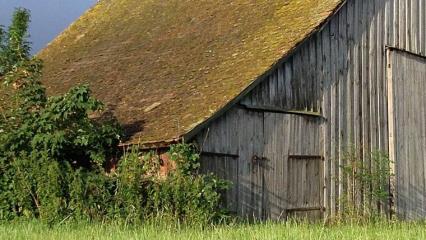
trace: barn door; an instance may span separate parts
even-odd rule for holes
[[[320,140],[320,130],[321,120],[318,116],[282,113],[278,113],[261,109],[238,109],[238,117],[239,124],[231,129],[238,129],[238,152],[236,157],[233,161],[236,176],[235,187],[236,211],[240,216],[258,219],[284,220],[289,216],[309,215],[318,217],[321,210],[322,182],[322,163]]]
[[[389,147],[391,159],[394,163],[395,178],[393,182],[397,215],[402,218],[411,219],[425,218],[426,216],[426,146],[426,58],[398,50],[388,50],[388,57],[389,64],[388,75],[389,103],[389,117],[390,143]]]
[[[263,199],[264,205],[264,213],[268,218],[277,219],[284,219],[288,217],[299,216],[311,218],[317,218],[322,215],[323,165],[323,160],[320,149],[320,128],[321,120],[317,116],[271,113],[266,113],[264,124],[264,144],[265,144],[263,165],[264,193]]]
[[[289,217],[300,217],[312,219],[320,218],[322,213],[321,197],[322,185],[322,157],[314,155],[290,155],[288,159],[289,164],[288,171],[288,203],[287,212]]]

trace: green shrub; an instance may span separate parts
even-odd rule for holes
[[[0,220],[12,220],[17,218],[38,219],[50,223],[61,222],[69,220],[80,221],[110,221],[115,220],[133,223],[163,217],[175,221],[191,223],[206,223],[216,221],[225,216],[220,206],[221,192],[226,188],[227,183],[211,175],[198,175],[199,156],[192,145],[180,144],[171,146],[169,154],[176,163],[176,169],[172,170],[165,178],[158,178],[160,160],[155,153],[140,153],[137,149],[124,153],[119,162],[117,171],[109,174],[104,169],[110,159],[117,158],[122,154],[117,146],[121,140],[122,130],[115,118],[107,117],[102,103],[91,96],[91,92],[88,86],[77,86],[60,96],[47,96],[45,89],[40,81],[42,65],[40,61],[29,56],[30,48],[26,39],[29,20],[29,12],[18,8],[8,32],[0,27],[0,80],[3,84],[1,90],[8,93],[6,108],[0,107]]]
[[[160,160],[158,156],[152,152],[141,155],[138,151],[133,150],[124,156],[119,163],[116,174],[117,184],[115,199],[115,208],[119,210],[119,215],[122,220],[125,216],[126,222],[135,222],[143,220],[161,219],[191,224],[203,224],[221,221],[227,216],[227,212],[221,207],[221,193],[228,187],[229,183],[219,179],[212,175],[204,175],[198,174],[199,162],[199,156],[192,145],[184,144],[171,145],[167,154],[176,162],[176,169],[171,170],[165,178],[161,177],[157,174],[160,166]]]
[[[198,172],[200,166],[199,159],[199,155],[195,153],[195,149],[192,145],[182,144],[178,144],[171,147],[168,153],[176,163],[176,170],[170,172],[169,176],[164,180],[159,180],[151,177],[149,184],[147,185],[148,191],[148,196],[151,196],[146,206],[147,212],[151,215],[164,216],[184,222],[191,222],[189,224],[215,222],[220,221],[227,216],[226,211],[221,206],[221,193],[228,188],[229,183],[212,175],[200,175]]]
[[[342,211],[340,214],[343,219],[341,220],[354,220],[359,221],[379,219],[383,217],[384,208],[386,208],[389,203],[389,180],[391,176],[391,171],[390,167],[391,163],[387,154],[377,150],[372,151],[368,154],[362,157],[360,148],[350,147],[343,154],[343,162],[345,163],[341,168],[344,174],[344,178],[348,181],[344,183],[349,192],[346,196],[342,196],[339,202],[342,204]]]

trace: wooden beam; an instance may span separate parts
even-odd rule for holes
[[[271,106],[254,106],[243,104],[239,104],[239,106],[240,106],[247,110],[252,111],[263,112],[276,113],[289,114],[306,116],[311,117],[323,118],[323,116],[318,112],[307,111],[289,110],[284,109]]]
[[[224,153],[210,152],[201,152],[201,155],[210,156],[225,157],[235,158],[239,158],[239,155],[233,154]]]
[[[307,159],[316,160],[324,160],[324,157],[319,155],[289,155],[288,158],[291,159],[298,159],[309,160]]]
[[[415,56],[426,59],[426,56],[425,56],[421,54],[416,53],[405,49],[391,46],[385,46],[388,51],[388,59],[389,57],[389,52],[393,51],[397,51],[402,52]]]
[[[388,90],[387,88],[388,94],[388,120],[389,142],[388,140],[389,147],[390,172],[389,189],[390,196],[389,203],[389,217],[392,218],[392,214],[396,213],[397,209],[396,202],[397,195],[395,170],[396,159],[395,142],[395,133],[394,102],[393,84],[392,67],[392,59],[391,48],[387,48],[387,72]]]
[[[312,207],[299,207],[286,209],[286,211],[292,212],[299,211],[313,211],[317,210],[324,211],[325,209],[324,207],[320,206],[316,206]]]

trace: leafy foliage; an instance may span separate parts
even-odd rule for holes
[[[114,149],[121,137],[121,130],[115,119],[94,118],[89,116],[90,114],[101,113],[103,109],[103,104],[92,97],[88,86],[79,86],[72,89],[67,93],[61,96],[48,97],[45,90],[40,81],[42,65],[40,61],[29,56],[30,48],[26,39],[29,20],[29,13],[25,10],[19,9],[15,12],[13,21],[7,33],[7,41],[2,41],[1,64],[3,71],[0,76],[5,86],[13,93],[11,104],[8,109],[2,111],[3,117],[0,123],[0,151],[1,157],[17,157],[21,152],[32,153],[39,153],[45,158],[65,160],[78,165],[101,167],[104,160],[113,153],[110,149]]]
[[[167,176],[159,176],[158,171],[161,160],[158,155],[151,152],[142,154],[135,149],[125,154],[119,163],[118,169],[115,175],[116,186],[114,198],[114,215],[116,219],[124,219],[128,222],[138,222],[149,219],[158,219],[183,222],[191,224],[202,224],[220,221],[227,217],[227,213],[221,205],[221,193],[228,188],[229,183],[212,175],[207,175],[197,174],[199,166],[199,157],[195,149],[192,145],[182,144],[172,145],[166,155],[172,156],[182,162],[176,164],[176,168],[169,172]],[[193,171],[187,171],[189,167]]]
[[[30,44],[27,40],[28,34],[28,28],[30,20],[30,14],[28,10],[19,8],[14,12],[12,22],[7,31],[6,32],[2,26],[0,26],[0,76],[3,76],[14,68],[16,68],[25,61],[30,59]]]
[[[380,217],[380,211],[388,204],[389,196],[389,180],[391,176],[390,161],[388,155],[380,151],[375,150],[363,157],[361,156],[362,151],[355,147],[351,147],[343,153],[343,159],[345,163],[341,168],[351,187],[348,187],[348,191],[347,198],[340,199],[344,206],[342,212],[343,217],[350,219],[356,219],[365,220],[366,217],[371,218]]]
[[[223,220],[227,216],[227,212],[221,205],[221,193],[228,188],[230,183],[220,179],[211,174],[205,175],[197,174],[200,166],[199,160],[199,156],[196,152],[194,146],[185,144],[178,144],[171,146],[168,154],[176,164],[176,169],[170,172],[166,179],[162,181],[158,181],[156,177],[151,175],[146,181],[147,195],[151,200],[146,202],[145,210],[152,217],[160,216],[185,222],[189,222],[192,224],[201,223],[215,222]],[[148,165],[147,160],[146,157],[144,165]]]
[[[30,48],[26,40],[29,20],[29,12],[19,8],[15,13],[12,25],[7,31],[0,27],[0,79],[9,94],[6,104],[7,108],[0,108],[0,220],[10,220],[16,218],[36,218],[50,223],[64,221],[68,219],[92,221],[125,220],[125,222],[137,222],[154,217],[167,216],[172,220],[206,222],[218,220],[225,215],[220,206],[221,192],[226,188],[227,183],[211,175],[198,175],[199,157],[192,145],[180,144],[171,147],[168,153],[176,163],[176,167],[164,178],[159,178],[157,173],[161,164],[158,155],[151,153],[141,153],[135,149],[123,155],[115,172],[107,173],[104,168],[111,159],[117,160],[122,153],[117,147],[122,135],[122,130],[117,121],[106,114],[102,103],[91,96],[91,92],[88,86],[77,86],[60,96],[47,96],[45,89],[40,81],[42,64],[38,59],[29,56]]]

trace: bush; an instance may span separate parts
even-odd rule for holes
[[[183,163],[186,158],[191,158],[191,164],[177,164],[177,168],[173,170],[164,178],[154,174],[159,165],[159,158],[153,153],[141,153],[135,149],[125,154],[119,162],[116,172],[109,174],[91,170],[80,167],[76,169],[67,161],[59,161],[35,155],[30,156],[22,155],[9,163],[10,171],[2,177],[2,184],[10,186],[0,193],[1,204],[0,213],[0,220],[11,220],[15,218],[38,219],[50,223],[60,222],[65,220],[102,222],[109,221],[121,221],[127,223],[138,223],[151,220],[159,219],[189,224],[204,224],[222,221],[227,217],[227,212],[221,207],[221,194],[228,186],[227,182],[219,179],[212,175],[201,175],[197,173],[199,164],[198,158],[192,145],[180,144],[172,147],[168,154],[177,157]],[[180,155],[183,148],[187,156]]]
[[[199,160],[199,155],[195,153],[195,148],[191,145],[179,144],[171,147],[168,153],[176,163],[176,169],[170,173],[168,177],[164,180],[159,180],[154,177],[148,178],[147,193],[151,197],[146,206],[147,213],[153,217],[164,216],[184,222],[188,222],[192,224],[201,223],[217,222],[223,220],[227,215],[226,211],[221,207],[221,193],[228,188],[229,183],[219,179],[213,175],[201,175],[197,173],[200,165]]]
[[[343,207],[340,214],[343,220],[356,220],[361,222],[367,219],[372,220],[382,218],[385,209],[389,203],[389,180],[391,176],[391,170],[390,168],[391,162],[387,154],[377,150],[372,151],[365,156],[361,156],[362,151],[360,149],[353,147],[349,147],[348,150],[343,153],[343,162],[346,162],[341,168],[344,174],[344,178],[347,179],[345,186],[348,190],[348,194],[339,200]]]
[[[153,153],[147,153],[141,156],[138,151],[133,150],[124,156],[119,163],[116,174],[117,184],[115,199],[115,213],[122,219],[126,218],[126,222],[138,222],[142,220],[149,220],[158,219],[174,221],[190,224],[203,224],[221,221],[228,216],[226,212],[221,206],[221,193],[228,187],[229,183],[219,179],[212,175],[202,175],[198,174],[199,162],[199,157],[192,145],[185,144],[172,145],[167,154],[177,163],[176,168],[169,172],[165,178],[157,175],[160,163],[159,157]]]
[[[157,177],[161,159],[153,153],[142,153],[134,149],[122,156],[116,172],[108,174],[105,169],[111,159],[119,158],[122,153],[118,147],[122,134],[122,129],[115,118],[106,116],[103,104],[92,96],[88,86],[78,86],[63,95],[49,97],[40,81],[42,65],[40,61],[29,56],[29,45],[26,40],[29,17],[27,10],[18,9],[14,15],[14,20],[8,31],[0,27],[0,78],[7,93],[11,93],[7,98],[7,109],[0,108],[0,220],[10,220],[18,218],[37,219],[50,223],[61,222],[68,220],[81,221],[107,221],[116,220],[133,223],[155,218],[162,217],[175,221],[191,223],[195,222],[204,223],[216,221],[222,218],[224,214],[220,207],[220,192],[226,188],[227,183],[211,175],[198,175],[199,157],[193,146],[184,144],[171,146],[169,154],[176,163],[176,168],[164,178]]]

